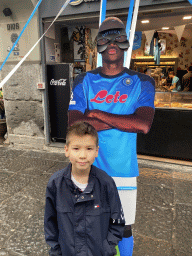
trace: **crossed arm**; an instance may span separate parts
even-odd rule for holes
[[[73,110],[69,111],[69,126],[76,122],[77,121],[86,121],[93,125],[97,131],[105,130],[115,128],[124,131],[129,132],[140,133],[144,133],[144,134],[148,133],[150,129],[152,124],[155,111],[152,107],[139,107],[134,114],[126,115],[111,114],[103,111],[97,110],[92,110],[85,114],[77,110]]]

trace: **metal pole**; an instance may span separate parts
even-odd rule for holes
[[[127,37],[129,41],[130,34],[131,24],[133,14],[134,4],[135,0],[131,0],[130,3],[128,15],[126,29]]]
[[[129,44],[130,42],[129,50],[128,48],[127,55],[125,65],[128,69],[130,67],[131,57],[133,45],[135,33],[136,26],[138,13],[140,0],[136,0],[135,5],[133,17],[131,28],[130,35]]]
[[[45,84],[45,90],[42,90],[42,102],[44,114],[44,129],[45,141],[45,145],[48,145],[50,142],[50,121],[48,107],[48,89],[46,75],[46,66],[45,49],[45,39],[43,38],[40,43],[41,52],[42,70],[42,82],[46,83]],[[42,19],[39,17],[39,23],[40,31],[40,35],[42,35],[44,31]],[[40,16],[40,14],[38,15]]]
[[[128,15],[126,28],[126,32],[128,41],[129,41],[131,26],[132,19],[133,15],[133,12],[135,0],[131,0],[130,2]],[[127,56],[127,50],[124,55],[124,67],[125,65],[125,64]]]

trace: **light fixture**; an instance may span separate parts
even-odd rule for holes
[[[185,16],[184,15],[183,20],[187,20],[192,18],[192,16]]]
[[[145,23],[149,23],[149,20],[143,20],[140,22],[144,24]]]
[[[168,27],[162,27],[162,30],[168,30],[170,28]]]
[[[6,8],[3,10],[3,14],[7,17],[7,16],[11,16],[12,14],[12,12],[10,8]]]

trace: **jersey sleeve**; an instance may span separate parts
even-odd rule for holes
[[[72,89],[70,101],[69,106],[69,111],[72,110],[76,110],[81,111],[84,115],[86,108],[87,110],[87,102],[84,85],[84,80],[85,74],[81,74],[74,80],[73,89]]]
[[[140,107],[150,107],[155,108],[154,106],[155,90],[155,82],[151,77],[149,80],[143,81],[141,79],[141,92],[138,99],[136,106],[136,109]]]

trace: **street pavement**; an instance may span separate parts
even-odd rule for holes
[[[54,172],[66,166],[68,162],[62,150],[58,152],[23,150],[18,150],[2,144],[0,147],[0,255],[11,256],[39,255],[44,256],[48,255],[49,249],[44,240],[44,219],[45,191],[48,180]],[[192,180],[192,168],[191,163],[186,162],[173,164],[168,162],[162,162],[154,160],[139,158],[140,176],[138,179],[138,194],[136,224],[133,227],[135,243],[134,252],[134,256],[166,256],[171,255],[188,256],[192,255],[192,194],[191,190]]]

